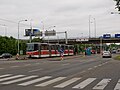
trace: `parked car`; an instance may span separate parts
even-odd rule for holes
[[[108,57],[111,58],[112,57],[112,53],[111,55],[110,51],[103,51],[102,54],[103,59],[104,57]]]
[[[116,53],[118,51],[116,50],[112,50],[112,53]]]
[[[9,53],[3,53],[0,57],[1,58],[11,58],[13,56]]]

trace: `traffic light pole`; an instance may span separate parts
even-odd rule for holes
[[[67,33],[67,31],[63,32],[55,32],[58,34],[65,33],[65,44],[68,44]]]

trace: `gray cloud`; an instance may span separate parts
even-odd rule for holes
[[[120,16],[118,15],[110,15],[111,11],[116,11],[114,10],[115,4],[115,2],[111,0],[88,0],[90,1],[82,0],[26,0],[22,1],[18,0],[0,0],[0,12],[1,18],[17,22],[20,20],[24,19],[28,19],[30,21],[26,22],[21,22],[28,25],[29,25],[31,19],[33,20],[32,22],[33,26],[37,26],[35,27],[42,29],[43,25],[42,21],[43,22],[46,29],[51,26],[55,25],[56,27],[56,31],[65,31],[67,30],[69,34],[68,36],[70,37],[81,36],[81,34],[82,32],[84,36],[88,36],[88,19],[90,14],[92,16],[90,21],[93,21],[93,18],[96,18],[97,30],[97,35],[99,36],[103,34],[104,33],[109,33],[113,34],[116,33],[120,33],[119,30]],[[13,35],[11,36],[17,37],[17,24],[12,23],[0,20],[0,24],[6,24],[7,26],[8,31],[7,31],[9,36]],[[21,24],[20,30],[21,29],[20,34],[21,32],[20,37],[23,38],[24,29],[27,28],[31,27],[29,26],[22,26]],[[91,27],[91,33],[93,37],[94,35],[94,25],[92,22]],[[4,29],[4,27],[0,26],[0,35],[3,35],[2,29]]]

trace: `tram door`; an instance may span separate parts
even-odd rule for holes
[[[64,49],[64,55],[69,55],[69,50],[67,49],[69,49],[67,44],[66,46],[65,44]]]
[[[58,43],[56,46],[56,56],[60,56],[60,45]]]
[[[47,44],[42,44],[40,45],[41,57],[49,57],[50,56],[49,45]]]
[[[74,55],[74,49],[73,45],[69,45],[69,55]]]
[[[51,56],[56,56],[56,45],[49,45],[50,55]]]

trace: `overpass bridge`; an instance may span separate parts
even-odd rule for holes
[[[107,39],[103,38],[76,38],[72,39],[67,39],[67,44],[94,44],[107,43],[120,43],[120,38],[105,38]],[[45,43],[56,43],[65,44],[66,43],[66,39],[50,39],[48,40],[44,40]]]

